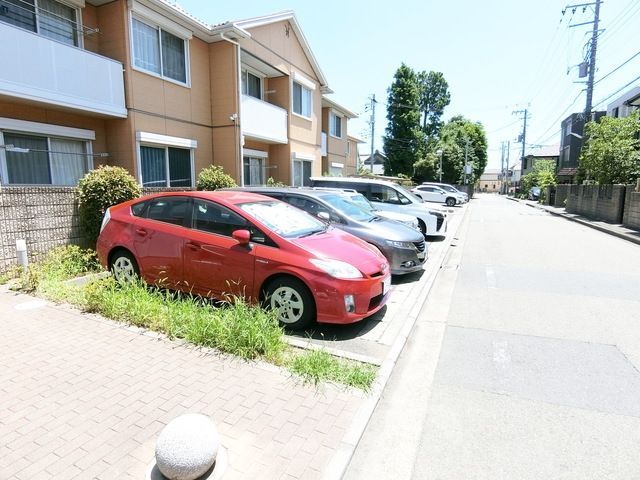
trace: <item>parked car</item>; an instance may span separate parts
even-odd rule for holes
[[[304,328],[314,321],[343,324],[356,322],[378,311],[387,301],[390,290],[390,271],[388,262],[379,250],[354,236],[339,229],[330,228],[320,220],[283,202],[250,192],[199,192],[159,193],[110,207],[105,214],[97,244],[98,257],[103,266],[109,268],[118,281],[127,281],[139,275],[147,282],[222,300],[238,294],[277,310],[280,323],[295,329]]]
[[[455,206],[458,202],[457,198],[452,194],[447,192],[440,187],[429,185],[419,185],[410,191],[426,202],[443,203],[450,207]]]
[[[532,187],[529,191],[528,195],[528,199],[531,200],[539,200],[541,192],[541,188],[539,187]]]
[[[416,230],[420,231],[419,223],[417,217],[401,213],[377,209],[368,199],[358,192],[351,190],[343,190],[343,195],[350,201],[366,211],[370,212],[371,214],[383,217],[387,219],[396,221]]]
[[[424,236],[438,236],[445,235],[447,228],[447,214],[424,203],[424,201],[403,187],[390,181],[366,178],[348,177],[311,177],[311,185],[315,187],[329,187],[354,190],[364,195],[378,209],[411,215],[417,217],[420,229]]]
[[[427,256],[427,248],[423,236],[419,231],[396,222],[373,214],[362,209],[350,201],[341,190],[331,189],[298,188],[282,187],[237,187],[245,191],[262,194],[285,202],[303,210],[312,215],[328,221],[335,228],[343,230],[373,245],[383,253],[390,265],[391,273],[395,275],[411,273],[422,269]]]
[[[459,190],[452,185],[443,183],[428,182],[424,182],[420,185],[431,185],[436,186],[455,196],[459,204],[466,203],[469,201],[468,193]]]

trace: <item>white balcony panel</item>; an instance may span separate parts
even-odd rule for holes
[[[2,63],[0,70],[0,95],[25,99],[115,117],[125,118],[127,114],[124,98],[123,66],[120,62],[71,46],[63,44],[7,24],[0,23],[0,56]]]
[[[327,133],[325,132],[321,132],[321,156],[327,156]]]
[[[244,136],[270,143],[277,143],[284,144],[288,143],[287,126],[287,111],[281,108],[247,95],[242,95],[241,119],[242,133]]]

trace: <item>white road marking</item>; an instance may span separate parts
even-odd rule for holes
[[[500,342],[493,342],[493,359],[494,363],[504,366],[511,362],[511,357],[507,350],[508,346],[508,342],[504,341]]]

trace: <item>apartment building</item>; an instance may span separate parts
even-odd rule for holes
[[[263,184],[268,177],[292,185],[304,185],[311,176],[322,174],[322,95],[332,92],[292,11],[244,20],[211,25],[163,0],[0,0],[0,56],[5,61],[0,71],[0,185],[74,185],[85,172],[100,164],[119,165],[129,170],[144,187],[193,187],[198,171],[211,164],[221,165],[241,185]],[[338,107],[337,111],[347,119],[350,112]],[[341,133],[346,138],[346,124]]]
[[[355,144],[356,154],[351,153],[356,140],[352,137],[350,139],[347,133],[347,123],[349,119],[356,118],[357,115],[328,98],[323,95],[322,102],[322,170],[323,174],[335,176],[344,176],[356,173],[357,167],[357,143]]]

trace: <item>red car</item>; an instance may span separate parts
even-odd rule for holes
[[[295,329],[304,328],[315,320],[319,322],[345,324],[355,322],[376,312],[386,303],[390,289],[390,270],[386,258],[374,247],[348,233],[333,228],[306,213],[278,200],[252,193],[227,191],[223,192],[197,192],[161,193],[126,202],[109,208],[105,214],[97,244],[97,251],[101,263],[111,270],[117,280],[127,280],[139,275],[147,282],[218,299],[240,295],[278,310],[281,323]]]

